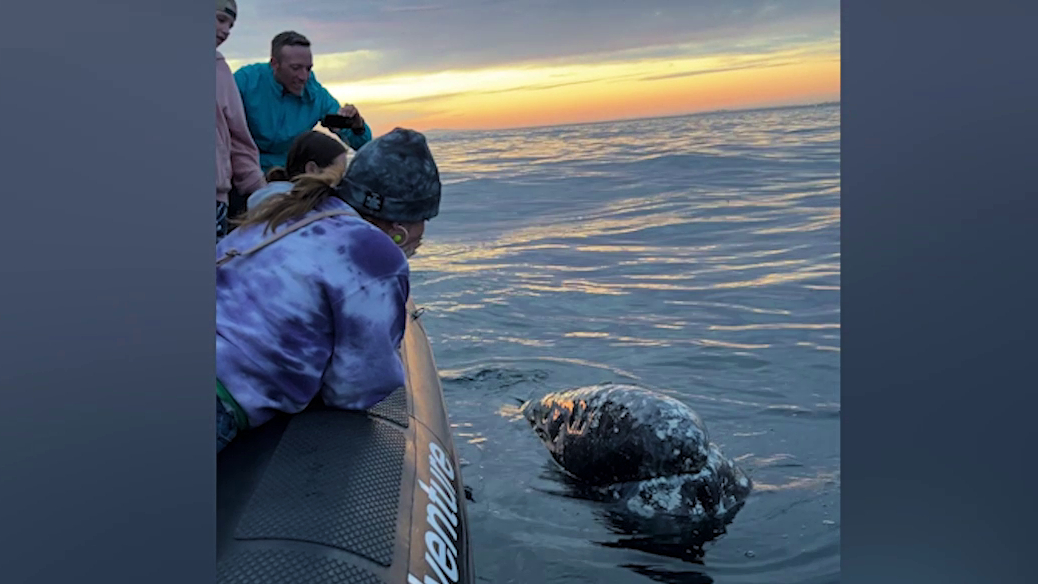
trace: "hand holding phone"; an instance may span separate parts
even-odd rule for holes
[[[321,124],[328,129],[336,130],[340,130],[353,127],[355,122],[353,118],[337,114],[328,114],[321,120]]]

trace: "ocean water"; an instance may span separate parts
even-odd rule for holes
[[[413,290],[439,366],[465,480],[476,500],[468,505],[478,581],[497,583],[693,583],[820,584],[840,581],[840,112],[838,104],[524,130],[428,134],[445,183],[441,214],[428,225],[425,243],[413,261]],[[566,497],[545,449],[525,423],[514,416],[515,399],[606,381],[636,383],[663,391],[686,402],[701,415],[714,441],[753,477],[757,489],[725,533],[692,557],[674,557],[649,544],[637,546],[608,522],[594,502]]]

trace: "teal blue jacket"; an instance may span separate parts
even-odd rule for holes
[[[270,63],[257,63],[244,66],[233,74],[242,98],[249,130],[260,152],[260,165],[264,172],[275,166],[285,167],[288,152],[294,139],[301,134],[313,129],[325,115],[339,113],[340,104],[317,80],[312,72],[301,97],[287,92],[281,84],[276,81]],[[349,128],[335,133],[353,149],[357,150],[372,139],[371,128],[365,123],[364,133],[357,135]]]

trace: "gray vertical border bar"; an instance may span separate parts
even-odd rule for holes
[[[874,0],[843,3],[842,258],[842,559],[844,583],[1011,583],[1036,581],[1031,561],[1036,517],[1034,470],[1035,355],[1035,241],[1038,200],[1035,180],[1038,95],[1033,37],[1038,14],[1034,3]]]
[[[213,582],[215,559],[214,347],[214,18],[211,6],[192,2],[54,0],[4,4],[0,40],[0,166],[3,170],[0,240],[0,386],[3,392],[0,427],[0,582],[196,583]]]

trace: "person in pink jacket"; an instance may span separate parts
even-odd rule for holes
[[[231,71],[223,55],[217,49],[216,56],[216,212],[217,241],[229,231],[229,200],[232,189],[245,198],[266,184],[259,162],[259,151],[249,131],[240,94]],[[236,20],[237,8],[235,0],[216,0],[216,47],[220,46],[227,39]]]

